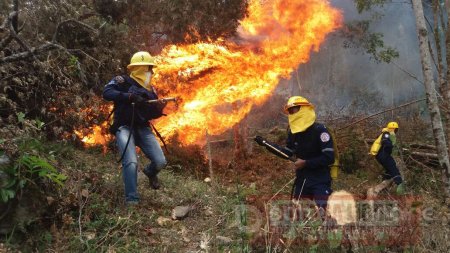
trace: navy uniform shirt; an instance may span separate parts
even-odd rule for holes
[[[390,158],[393,150],[393,144],[392,142],[390,133],[387,131],[386,131],[382,133],[381,140],[381,146],[376,156],[376,158],[380,161],[384,162],[389,156]]]
[[[103,93],[103,98],[109,101],[114,101],[114,122],[110,130],[114,135],[118,128],[125,125],[130,126],[134,112],[134,121],[133,123],[134,127],[143,126],[148,126],[148,121],[152,119],[160,117],[162,114],[162,109],[158,103],[150,104],[145,104],[135,105],[134,111],[130,99],[131,94],[139,95],[140,96],[147,100],[153,100],[159,98],[154,90],[149,91],[144,88],[132,78],[126,75],[118,76],[112,79],[105,87]]]
[[[297,169],[296,174],[298,181],[303,183],[304,179],[306,179],[304,187],[313,186],[317,184],[331,184],[330,165],[334,163],[334,156],[333,141],[330,134],[324,125],[319,123],[315,123],[303,132],[293,134],[289,129],[286,148],[299,158],[305,160],[306,162],[305,166],[301,169]]]

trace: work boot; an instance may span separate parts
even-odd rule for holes
[[[150,186],[154,189],[156,190],[160,188],[160,185],[159,180],[157,176],[158,175],[153,175],[155,176],[150,176],[149,178]]]
[[[149,179],[149,183],[150,187],[156,190],[160,188],[160,185],[157,175],[151,175],[153,174],[149,172],[145,169],[144,168],[143,172]]]

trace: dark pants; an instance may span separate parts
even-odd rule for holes
[[[383,175],[383,179],[393,179],[396,184],[398,185],[402,183],[402,179],[399,171],[396,165],[395,161],[391,155],[381,152],[377,154],[376,158],[378,162],[382,165],[385,170],[385,174]]]
[[[311,186],[303,186],[303,181],[303,179],[296,179],[295,186],[294,185],[295,188],[293,192],[293,199],[309,199],[314,201],[319,208],[322,207],[325,211],[327,207],[327,203],[328,199],[332,192],[331,185],[331,183],[317,184]]]

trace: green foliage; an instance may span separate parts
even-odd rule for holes
[[[2,202],[7,202],[12,199],[16,196],[18,192],[24,188],[27,182],[33,182],[36,175],[38,178],[51,180],[49,181],[60,186],[64,186],[64,182],[68,177],[57,172],[57,170],[44,159],[32,155],[24,154],[17,159],[17,161],[11,166],[6,166],[2,170],[6,177],[6,182],[4,186],[0,189],[0,194]]]
[[[367,54],[371,55],[376,62],[384,62],[389,63],[394,58],[400,57],[398,51],[391,47],[385,45],[383,39],[383,34],[379,33],[373,33],[369,31],[370,25],[370,20],[364,20],[362,21],[357,21],[348,23],[345,30],[344,35],[348,40],[349,43],[345,43],[345,47],[353,47],[362,48]]]
[[[18,119],[19,124],[20,123],[23,123],[25,119],[25,114],[22,112],[20,112],[16,114]]]
[[[0,193],[1,201],[5,203],[17,196],[20,191],[26,187],[28,183],[37,184],[39,180],[44,180],[58,186],[64,186],[64,182],[68,177],[58,172],[56,168],[49,163],[49,160],[55,160],[55,155],[64,155],[65,149],[57,145],[44,145],[40,140],[33,138],[26,138],[19,141],[18,145],[20,154],[18,158],[15,161],[8,165],[3,165],[0,169],[1,188]]]
[[[37,130],[42,130],[42,128],[45,124],[45,123],[38,119],[36,119],[35,121],[36,123],[36,127],[39,129]]]
[[[386,2],[390,2],[392,0],[354,0],[356,7],[359,13],[370,10],[373,7],[378,5],[379,6],[383,6]]]
[[[33,175],[38,175],[38,177],[49,179],[52,182],[59,185],[59,186],[63,186],[65,184],[63,183],[67,178],[68,177],[64,175],[57,172],[57,170],[45,160],[41,158],[34,156],[27,155],[23,155],[19,160],[19,164],[23,164],[27,168],[27,172]]]
[[[81,67],[78,57],[71,55],[68,60],[68,67],[71,71],[72,76],[81,77],[82,74]]]

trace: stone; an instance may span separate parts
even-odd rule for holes
[[[176,206],[172,211],[172,219],[176,220],[180,220],[186,218],[191,210],[193,208],[189,206]]]

